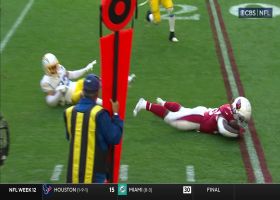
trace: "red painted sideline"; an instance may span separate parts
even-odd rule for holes
[[[217,11],[219,21],[222,31],[223,36],[225,40],[229,57],[231,64],[232,70],[237,86],[238,91],[241,96],[245,96],[245,94],[240,78],[238,69],[235,60],[233,52],[231,45],[222,16],[220,7],[217,0],[213,0]],[[228,100],[231,101],[233,97],[232,93],[226,72],[225,65],[220,47],[216,30],[214,23],[214,19],[211,10],[209,0],[207,0],[207,5],[208,11],[210,18],[210,22],[212,30],[216,48],[216,52],[220,63],[225,85],[227,92]],[[258,138],[256,130],[254,125],[253,118],[249,124],[249,128],[258,157],[263,175],[264,175],[264,179],[266,183],[272,182],[272,178],[268,169],[266,163],[262,147]],[[239,140],[240,148],[243,160],[247,174],[248,182],[255,182],[256,180],[254,175],[253,170],[249,157],[245,142],[244,140]]]
[[[215,27],[213,15],[211,10],[209,0],[207,0],[207,6],[208,12],[210,19],[210,23],[213,34],[213,38],[215,42],[216,51],[218,58],[220,64],[221,70],[223,77],[226,90],[229,103],[233,98],[233,96],[231,90],[230,85],[226,71],[225,66],[224,60],[223,59],[222,54],[219,43],[218,38],[217,32]],[[240,140],[240,147],[241,153],[245,167],[247,175],[248,181],[249,183],[255,182],[255,179],[252,166],[250,162],[250,160],[249,155],[247,151],[245,142],[242,140]]]
[[[221,10],[217,0],[214,0],[214,2],[217,12],[219,20],[225,40],[227,47],[228,55],[229,55],[233,73],[236,81],[239,93],[241,96],[245,96],[245,92],[242,83],[240,79],[238,68],[236,63],[235,60],[232,47],[228,36],[224,22],[222,16]],[[265,159],[264,152],[259,139],[258,136],[254,123],[253,118],[250,120],[249,127],[250,133],[252,137],[254,145],[255,148],[258,156],[262,172],[266,183],[271,183],[272,181],[272,177],[268,169]]]

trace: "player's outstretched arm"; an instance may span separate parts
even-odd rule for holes
[[[87,65],[87,66],[79,70],[72,71],[68,71],[68,76],[70,80],[75,79],[77,79],[81,77],[86,73],[92,70],[94,65],[98,62],[95,60],[91,62]]]

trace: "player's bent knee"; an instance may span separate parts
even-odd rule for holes
[[[71,100],[73,105],[78,103],[81,97],[81,93],[82,95],[81,91],[76,91],[78,92],[73,93],[71,97]]]
[[[76,86],[74,91],[71,97],[72,104],[74,104],[78,103],[79,99],[80,100],[83,88],[83,85],[84,79],[81,79],[76,82]]]

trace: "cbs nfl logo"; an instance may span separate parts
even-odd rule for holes
[[[238,14],[239,18],[272,18],[273,16],[273,9],[271,8],[239,8],[238,10]]]

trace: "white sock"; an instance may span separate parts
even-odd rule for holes
[[[145,100],[141,102],[140,107],[142,109],[146,109],[147,101]]]
[[[158,104],[160,104],[161,106],[165,106],[163,105],[167,102],[165,101],[159,97],[156,99],[156,100]]]
[[[170,14],[169,17],[169,28],[170,32],[175,32],[175,15],[174,14]]]

